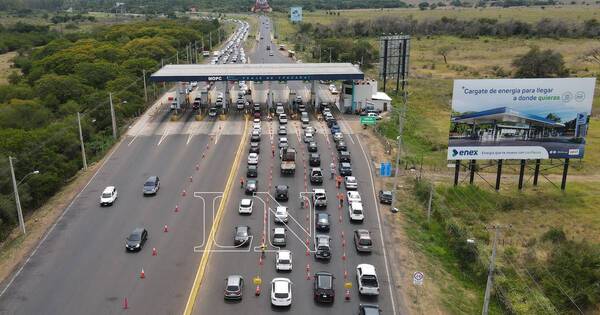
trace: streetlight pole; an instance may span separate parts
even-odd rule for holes
[[[86,171],[87,169],[87,164],[85,150],[82,132],[81,122],[80,118],[80,114],[78,111],[77,115],[79,131],[79,136],[81,144],[81,148],[83,164],[83,170]]]
[[[396,160],[396,167],[394,177],[394,183],[392,193],[392,202],[391,204],[392,210],[395,206],[398,183],[398,179],[400,164],[400,157],[402,145],[402,139],[404,124],[404,119],[407,103],[407,92],[403,90],[403,103],[402,108],[399,114],[399,135],[397,138],[398,144]]]
[[[18,191],[18,185],[24,181],[28,176],[35,174],[39,174],[38,170],[33,171],[24,176],[18,184],[16,181],[13,164],[13,159],[10,155],[9,158],[9,163],[10,167],[14,193],[15,195],[15,200],[16,204],[19,223],[24,236],[26,233],[26,229],[20,201],[20,199]]]

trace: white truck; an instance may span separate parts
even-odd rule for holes
[[[296,166],[295,164],[296,150],[293,148],[282,147],[284,148],[281,148],[281,174],[289,174],[294,175]]]

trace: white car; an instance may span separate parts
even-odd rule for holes
[[[261,120],[258,118],[254,118],[253,120],[253,124],[260,124]]]
[[[285,146],[286,148],[288,145],[288,139],[285,137],[280,137],[279,140],[279,148],[281,148]]]
[[[359,291],[360,295],[379,295],[379,287],[378,280],[375,267],[369,264],[359,264],[356,269],[356,273]]]
[[[347,194],[347,198],[348,204],[350,204],[354,202],[358,202],[361,203],[362,201],[361,197],[358,191],[348,191]]]
[[[337,142],[343,140],[343,134],[340,132],[336,132],[333,136],[334,141]]]
[[[327,205],[327,198],[325,189],[317,188],[313,190],[313,203],[315,207],[326,207]]]
[[[291,291],[292,282],[287,278],[274,278],[271,282],[271,304],[274,306],[290,306],[292,302],[292,289]]]
[[[364,221],[364,212],[362,203],[358,202],[352,202],[352,203],[348,205],[349,216],[351,221],[360,221],[360,222]]]
[[[282,124],[287,124],[288,121],[287,116],[286,114],[283,114],[279,115],[279,123]]]
[[[198,83],[197,81],[193,81],[190,83],[191,87],[195,87],[199,84]]]
[[[287,223],[288,221],[289,216],[288,215],[288,211],[287,207],[283,206],[277,206],[274,218],[274,221],[277,223]]]
[[[335,85],[334,84],[330,84],[329,87],[329,91],[330,89],[331,94],[338,94],[338,91]]]
[[[241,200],[239,207],[239,213],[242,214],[252,214],[253,206],[253,200],[248,198],[245,198]]]
[[[260,133],[262,128],[261,127],[260,121],[259,123],[253,123],[252,130],[255,131],[255,130],[259,132]]]
[[[304,142],[307,143],[314,142],[314,138],[312,133],[305,133]]]
[[[256,153],[250,153],[248,156],[248,161],[247,161],[249,165],[257,165],[259,160],[259,155]]]
[[[275,263],[277,272],[278,271],[291,271],[292,269],[292,255],[291,251],[287,250],[278,250],[276,254]]]
[[[312,134],[316,133],[315,132],[315,131],[314,127],[310,126],[309,126],[305,128],[305,134],[311,133]]]
[[[107,186],[103,191],[100,198],[100,204],[101,206],[108,205],[112,205],[117,198],[117,189],[113,186]]]
[[[368,113],[367,116],[368,117],[373,117],[377,120],[380,120],[382,118],[379,114],[371,112],[372,113]]]
[[[344,179],[345,188],[348,190],[354,190],[358,189],[358,183],[355,176],[346,176]]]

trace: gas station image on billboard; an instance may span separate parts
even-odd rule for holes
[[[595,79],[569,79],[455,80],[449,139],[448,160],[468,159],[533,159],[556,158],[583,158],[595,83]]]

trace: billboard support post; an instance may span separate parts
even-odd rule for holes
[[[500,188],[501,178],[502,170],[503,160],[498,160],[497,169],[497,173],[496,180],[495,189],[497,192]]]
[[[526,164],[526,160],[524,159],[523,158],[520,162],[520,169],[519,176],[518,189],[521,190],[523,189],[523,181],[525,168]]]
[[[387,64],[388,54],[387,56],[388,50],[388,41],[386,38],[384,41],[383,61],[384,59],[383,70],[383,92],[386,92],[387,76]]]
[[[568,171],[569,165],[569,158],[566,158],[564,162],[563,173],[562,175],[561,188],[562,191],[565,191],[566,187],[566,183]]]
[[[456,160],[455,163],[454,183],[454,186],[456,186],[458,185],[458,181],[459,177],[461,163],[460,160]]]
[[[536,161],[534,173],[533,182],[533,186],[537,186],[538,182],[538,180],[540,169],[541,159],[536,159]]]
[[[473,184],[474,180],[475,170],[476,164],[476,160],[470,160],[469,171],[470,169],[469,182],[471,184]]]

